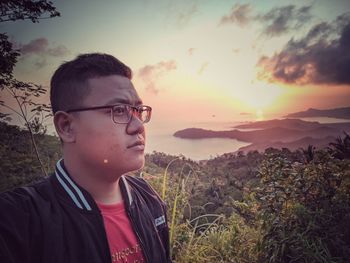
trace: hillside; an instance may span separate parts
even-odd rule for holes
[[[0,170],[0,192],[38,180],[44,176],[31,142],[30,136],[28,131],[22,129],[17,126],[8,124],[0,121],[0,157],[1,161]],[[56,162],[61,156],[61,147],[59,139],[57,137],[49,135],[35,135],[35,139],[37,144],[40,156],[48,174],[52,173]]]
[[[251,142],[252,144],[248,146],[240,148],[239,151],[256,150],[262,151],[270,147],[296,149],[300,147],[304,148],[311,144],[318,148],[322,148],[335,138],[343,134],[343,132],[350,132],[350,123],[333,123],[321,124],[317,122],[309,122],[296,119],[285,119],[277,120],[260,121],[237,126],[233,127],[237,129],[222,131],[215,131],[196,128],[190,128],[178,131],[174,133],[175,137],[190,139],[217,138],[228,138],[246,142]],[[245,129],[257,129],[255,130],[243,131]]]
[[[264,129],[276,127],[287,128],[292,128],[298,130],[307,130],[317,128],[320,126],[320,122],[315,122],[305,121],[298,119],[294,119],[289,118],[285,119],[277,119],[262,121],[257,121],[235,126],[232,128],[243,129]]]
[[[349,258],[350,222],[349,177],[350,137],[347,136],[333,144],[328,151],[317,151],[313,149],[291,151],[285,147],[283,150],[269,149],[262,153],[251,151],[247,153],[225,154],[212,159],[200,162],[194,162],[182,156],[173,156],[156,152],[146,155],[145,167],[140,171],[133,172],[137,176],[141,176],[151,184],[158,193],[164,196],[167,207],[171,249],[174,263],[233,262],[266,263],[292,262],[284,258],[294,258],[296,263],[301,256],[307,262],[319,262],[314,260],[321,253],[325,254],[323,262],[345,262]],[[32,183],[42,177],[40,169],[34,155],[27,131],[0,122],[0,152],[2,160],[0,167],[0,192],[19,186]],[[41,156],[49,172],[53,170],[55,163],[60,157],[60,143],[57,137],[45,135],[36,136]],[[275,261],[269,261],[271,252],[282,251]],[[210,258],[210,261],[203,261],[203,258]],[[308,141],[312,138],[303,138]]]
[[[300,117],[326,117],[333,118],[346,119],[350,119],[350,107],[346,107],[342,108],[330,109],[323,110],[315,109],[311,108],[305,111],[298,112],[289,114],[284,117],[293,117],[291,118]]]
[[[240,151],[247,152],[256,150],[260,152],[262,152],[266,149],[272,147],[272,148],[281,149],[286,148],[292,151],[302,148],[306,149],[308,145],[312,145],[319,149],[326,148],[329,144],[330,143],[336,140],[336,138],[332,136],[328,136],[323,138],[317,139],[310,137],[305,137],[295,141],[291,142],[283,142],[279,141],[273,142],[267,141],[269,142],[254,143],[250,145],[243,147],[239,149]]]

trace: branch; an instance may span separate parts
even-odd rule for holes
[[[32,120],[37,114],[35,113],[31,115],[31,116],[28,120],[28,122]]]
[[[22,105],[24,109],[24,113],[25,112],[24,114],[27,116],[28,115],[27,108],[27,103],[26,105],[25,101],[21,101],[23,102],[19,105],[22,109]]]
[[[17,102],[20,108],[20,110],[22,114],[21,116],[22,116],[26,123],[28,123],[27,118],[27,117],[23,111],[23,110],[17,96],[16,95],[15,99]]]
[[[5,89],[12,97],[16,97],[17,95],[13,90],[7,87]]]
[[[15,18],[11,19],[12,18],[2,19],[0,17],[0,23],[3,22],[8,22],[13,21],[11,22],[18,20],[32,20],[33,23],[33,19],[30,17],[24,17],[26,18],[16,19]],[[35,18],[37,20],[49,19],[53,17],[50,16],[49,17]]]
[[[23,117],[19,112],[9,106],[5,104],[1,104],[0,106],[2,106],[9,109],[21,117]]]

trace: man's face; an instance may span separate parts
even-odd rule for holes
[[[111,109],[99,109],[86,111],[76,113],[75,124],[76,133],[75,152],[79,155],[80,163],[89,167],[102,173],[106,173],[114,179],[114,177],[135,170],[140,169],[144,164],[144,145],[140,145],[132,146],[136,143],[144,144],[145,140],[145,131],[143,123],[134,115],[128,124],[118,124],[114,122],[111,117]],[[90,92],[83,101],[82,107],[89,107],[111,105],[122,103],[137,106],[143,104],[131,82],[128,78],[116,75],[111,76],[94,78],[88,80]]]

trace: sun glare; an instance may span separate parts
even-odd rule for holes
[[[259,108],[256,112],[256,121],[260,121],[264,120],[264,115],[262,110],[260,109]]]
[[[260,110],[263,108],[267,108],[271,106],[278,101],[278,100],[283,93],[283,92],[282,88],[272,84],[257,83],[253,83],[249,85],[244,89],[242,89],[240,93],[236,95],[241,101],[245,103],[249,106],[254,108]]]

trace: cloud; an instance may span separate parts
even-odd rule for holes
[[[31,41],[27,44],[21,45],[23,44],[19,44],[19,47],[22,55],[32,54],[36,54],[45,52],[47,50],[49,43],[48,45],[48,40],[45,38],[39,38]]]
[[[333,84],[337,85],[346,84],[350,84],[350,76],[349,72],[350,66],[350,12],[337,17],[332,23],[322,22],[313,26],[305,36],[298,40],[291,39],[280,52],[270,57],[261,57],[257,65],[260,69],[259,77],[274,82],[281,82],[295,84]]]
[[[228,15],[222,17],[219,25],[224,24],[233,23],[237,24],[242,27],[247,25],[252,19],[250,15],[252,8],[250,4],[235,4],[232,8],[231,13]]]
[[[39,69],[42,68],[47,65],[47,61],[46,58],[38,58],[38,59],[34,61],[34,64],[38,70]]]
[[[190,4],[188,2],[184,1],[167,1],[169,2],[166,6],[166,11],[164,12],[165,18],[166,23],[175,24],[178,28],[183,28],[188,25],[198,11],[198,0],[192,0]]]
[[[254,19],[263,22],[264,26],[263,30],[263,34],[273,37],[274,36],[279,36],[283,34],[288,32],[293,29],[295,30],[301,27],[308,21],[312,18],[310,12],[311,6],[304,6],[297,8],[293,5],[290,5],[281,7],[274,8],[262,15],[257,15]]]
[[[188,53],[191,57],[192,56],[195,50],[195,48],[190,48],[188,49]]]
[[[47,65],[47,57],[64,57],[70,53],[69,49],[63,45],[59,45],[54,47],[50,47],[49,41],[45,38],[39,38],[32,40],[28,44],[17,43],[13,41],[15,48],[20,50],[21,56],[21,60],[27,59],[32,56],[34,61],[33,63],[37,68],[41,68]]]
[[[185,9],[181,10],[177,15],[177,24],[180,26],[186,26],[197,11],[197,5],[198,4],[194,3],[193,4]]]
[[[245,27],[250,23],[255,22],[263,26],[262,30],[262,34],[266,35],[270,37],[279,36],[292,30],[296,30],[300,28],[308,21],[312,18],[312,15],[310,14],[311,6],[302,6],[298,8],[294,5],[291,5],[274,8],[270,10],[265,13],[253,13],[253,7],[249,4],[235,4],[232,8],[231,13],[222,17],[220,21],[219,25],[228,24],[236,24],[241,27]]]
[[[240,51],[241,50],[237,48],[233,48],[235,49],[232,49],[232,51],[234,54],[238,54]]]
[[[45,38],[38,38],[31,41],[27,44],[17,44],[18,49],[19,48],[22,55],[30,55],[34,54],[39,55],[47,55],[57,57],[61,57],[66,55],[69,54],[69,50],[63,45],[60,45],[55,47],[49,48],[49,43],[47,39]]]
[[[177,63],[173,60],[169,60],[167,61],[162,61],[154,65],[147,65],[143,67],[139,70],[138,75],[145,83],[147,91],[152,93],[154,94],[158,94],[159,90],[156,85],[156,81],[165,74],[177,68]]]
[[[52,48],[51,48],[47,50],[48,54],[52,55],[50,56],[58,57],[62,57],[70,53],[70,50],[69,52],[68,48],[63,45],[59,45],[59,46]]]
[[[209,64],[210,63],[207,62],[203,63],[198,71],[198,75],[200,75],[205,71]]]

